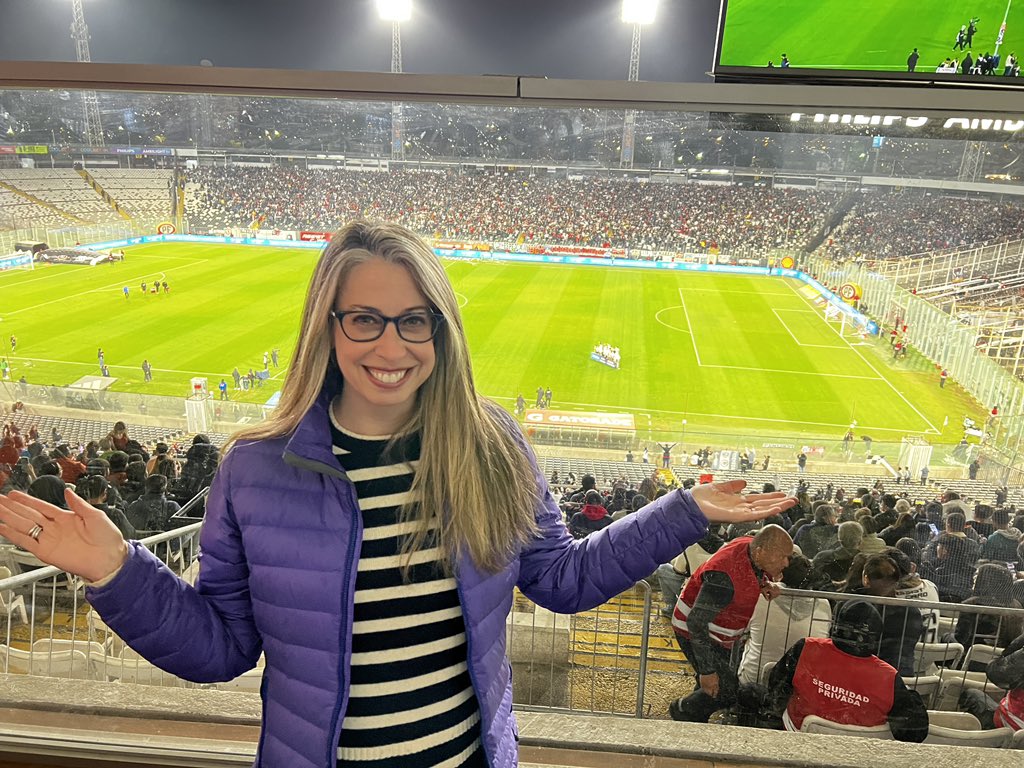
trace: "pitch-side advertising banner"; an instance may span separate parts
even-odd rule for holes
[[[527,425],[537,427],[552,427],[576,429],[591,429],[625,431],[636,431],[633,414],[548,410],[531,410],[525,412],[525,421]]]

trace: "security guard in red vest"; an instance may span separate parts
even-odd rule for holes
[[[859,599],[841,605],[836,612],[829,638],[804,638],[794,644],[773,669],[768,682],[769,705],[782,714],[782,720],[786,730],[799,731],[805,717],[814,715],[835,723],[862,726],[879,726],[888,723],[895,739],[920,743],[928,736],[928,718],[925,706],[918,693],[907,688],[895,668],[874,655],[882,633],[882,618],[872,605]]]
[[[676,604],[672,621],[677,641],[697,674],[699,686],[688,696],[674,700],[668,710],[674,720],[706,723],[713,712],[731,706],[736,700],[738,681],[736,673],[738,654],[733,658],[733,650],[746,628],[761,595],[771,598],[778,594],[778,587],[771,581],[779,578],[793,551],[793,542],[786,530],[773,524],[761,529],[753,538],[741,537],[725,545],[695,571],[684,587]]]

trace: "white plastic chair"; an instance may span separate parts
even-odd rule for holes
[[[858,726],[835,723],[813,715],[808,715],[803,720],[800,731],[805,733],[852,736],[885,740],[893,740],[893,736],[888,724],[877,726]]]
[[[20,616],[22,622],[28,624],[28,619],[23,595],[16,595],[13,591],[5,592],[0,591],[0,613],[9,617],[16,616]],[[11,571],[6,567],[0,565],[0,581],[11,577]],[[5,598],[10,595],[10,600]]]
[[[10,647],[6,645],[0,644],[0,672],[16,674],[26,674],[30,673],[32,652]]]
[[[143,658],[129,647],[124,646],[119,657],[108,657],[106,672],[108,677],[113,680],[127,683],[173,687],[181,687],[185,685],[184,681],[166,672]]]
[[[64,572],[38,583],[40,587],[47,587],[52,584],[59,588],[65,588],[72,592],[84,587],[84,583],[80,578]],[[21,569],[23,573],[48,565],[29,552],[16,548],[10,551],[10,557],[18,566],[28,566]]]
[[[949,666],[956,666],[964,651],[962,644],[958,643],[919,643],[915,644],[915,674],[920,675],[935,675],[938,671],[937,662],[950,662]]]
[[[937,725],[942,727],[968,731],[977,731],[981,730],[981,725],[979,720],[973,715],[967,712],[955,711],[928,710],[928,719],[930,725]]]
[[[929,723],[929,732],[924,742],[926,744],[930,744],[977,747],[1002,748],[1009,745],[1014,735],[1013,730],[1006,727],[988,730],[963,730],[941,726]]]
[[[30,673],[54,677],[78,679],[103,679],[103,675],[94,663],[97,654],[101,659],[106,655],[102,644],[85,640],[41,639],[34,642],[31,649],[32,660]]]
[[[1012,738],[1010,746],[1015,749],[1024,749],[1024,730],[1019,730],[1014,733]]]
[[[969,670],[971,662],[975,662],[987,666],[994,658],[998,658],[1004,652],[1004,648],[975,643],[968,649],[961,665],[962,670]]]

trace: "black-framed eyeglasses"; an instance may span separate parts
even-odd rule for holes
[[[393,317],[386,316],[373,310],[350,310],[344,311],[332,310],[330,314],[336,318],[346,338],[356,342],[370,342],[379,339],[383,334],[388,324],[393,323],[400,338],[408,343],[425,343],[432,340],[445,320],[442,314],[425,310],[417,310]]]

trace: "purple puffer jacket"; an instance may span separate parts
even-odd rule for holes
[[[87,589],[87,598],[106,623],[136,651],[166,671],[196,682],[227,681],[254,667],[262,650],[267,662],[261,688],[263,723],[256,765],[271,768],[333,768],[347,700],[354,585],[362,528],[354,490],[331,451],[328,411],[329,398],[325,392],[291,437],[237,445],[224,461],[213,484],[201,537],[201,569],[195,589],[180,581],[149,552],[134,542],[123,570],[105,587]],[[547,491],[534,513],[543,536],[526,548],[501,572],[486,575],[466,557],[457,564],[457,579],[466,628],[469,672],[480,707],[482,742],[491,767],[511,768],[517,764],[517,732],[513,716],[510,666],[505,656],[506,618],[510,612],[514,585],[541,607],[566,614],[591,609],[632,585],[705,535],[707,521],[687,492],[675,491],[585,539],[574,541],[568,534],[558,508]]]

